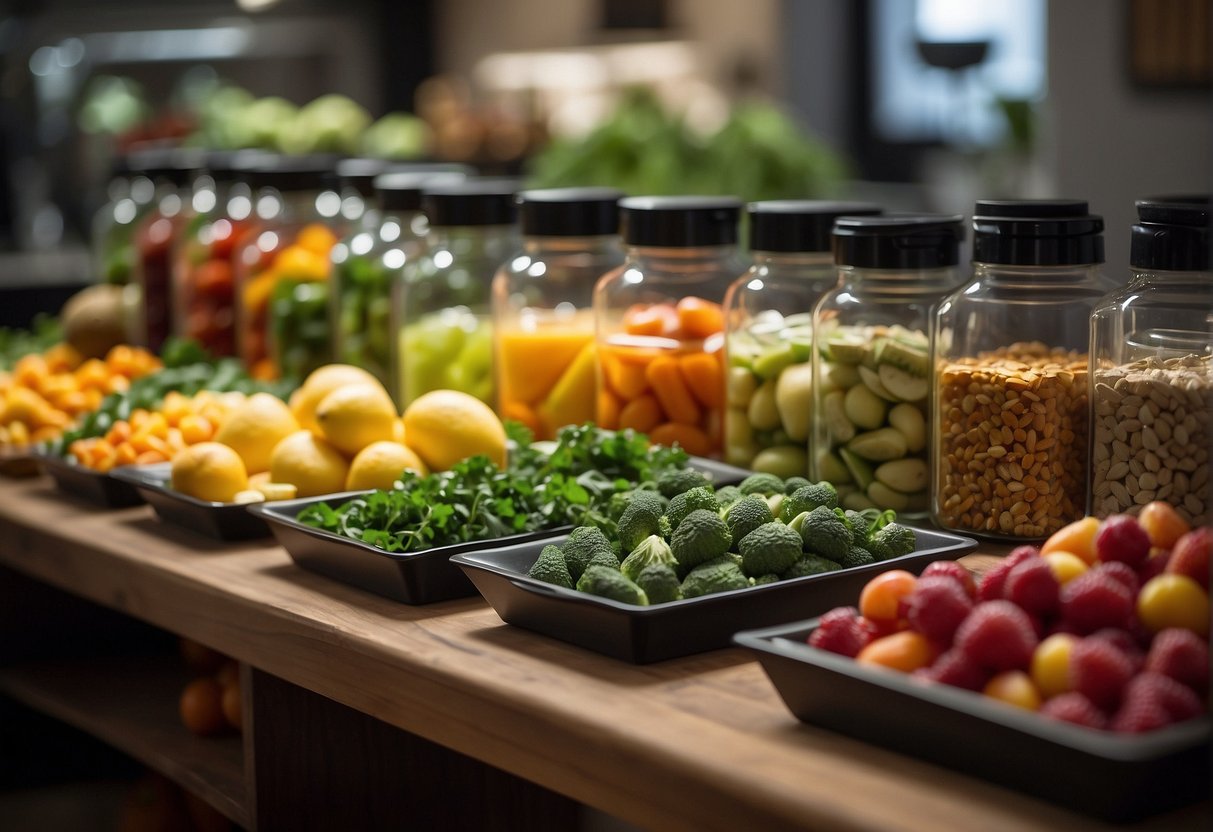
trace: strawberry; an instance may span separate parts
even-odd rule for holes
[[[1072,647],[1070,655],[1070,673],[1074,690],[1084,695],[1103,710],[1113,710],[1119,704],[1125,688],[1133,677],[1135,668],[1131,659],[1109,639],[1089,637],[1080,641]]]
[[[1167,628],[1157,633],[1146,657],[1145,670],[1167,676],[1184,684],[1202,696],[1208,688],[1210,663],[1210,651],[1207,643],[1189,630],[1181,628]]]
[[[997,671],[1027,668],[1039,639],[1029,615],[1010,601],[995,600],[979,603],[956,631],[954,644],[975,662],[986,668]]]
[[[821,616],[817,627],[810,636],[807,643],[813,647],[853,658],[874,638],[874,631],[859,615],[856,607],[838,607]]]
[[[1058,610],[1060,595],[1060,585],[1052,569],[1047,561],[1041,558],[1029,558],[1015,565],[1008,574],[1003,587],[1004,597],[1035,616],[1049,616]]]
[[[955,561],[936,561],[927,565],[921,574],[922,578],[938,575],[948,576],[959,582],[966,593],[971,599],[976,597],[976,584],[972,575],[968,570]]]
[[[1210,559],[1213,554],[1213,528],[1205,526],[1192,530],[1179,539],[1171,551],[1170,561],[1166,565],[1166,572],[1185,575],[1197,581],[1207,592],[1209,588],[1209,577]]]
[[[1134,596],[1123,583],[1111,575],[1093,569],[1074,579],[1062,587],[1060,595],[1062,619],[1072,625],[1077,633],[1089,633],[1104,627],[1124,628],[1134,611]]]
[[[1011,569],[1025,560],[1035,557],[1039,557],[1040,553],[1036,546],[1018,546],[1000,562],[985,573],[977,588],[977,601],[984,601],[996,600],[1003,598],[1004,585]]]
[[[906,617],[911,627],[941,645],[950,645],[955,631],[973,609],[973,602],[959,582],[951,576],[936,574],[920,577],[907,599]]]
[[[1086,696],[1076,692],[1067,692],[1050,699],[1043,704],[1039,713],[1050,718],[1096,729],[1103,729],[1107,727],[1107,717]]]
[[[942,653],[931,666],[915,671],[913,675],[923,679],[973,691],[981,691],[992,674],[980,666],[961,650],[954,648]]]
[[[1135,569],[1141,566],[1148,558],[1151,545],[1149,535],[1134,517],[1127,515],[1114,515],[1104,520],[1095,536],[1094,545],[1098,559],[1104,562],[1122,562]]]

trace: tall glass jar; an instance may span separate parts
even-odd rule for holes
[[[627,261],[601,278],[593,294],[599,364],[598,423],[605,428],[631,428],[647,434],[654,443],[678,446],[697,456],[720,456],[723,447],[724,375],[724,318],[721,305],[728,287],[747,267],[736,249],[741,202],[731,197],[633,197],[620,202]]]
[[[1210,523],[1213,513],[1209,476],[1210,437],[1213,429],[1213,276],[1210,266],[1210,202],[1208,197],[1138,200],[1138,223],[1132,227],[1130,262],[1132,273],[1129,285],[1105,297],[1093,312],[1092,346],[1091,513],[1101,517],[1118,513],[1136,514],[1151,500],[1167,501],[1193,526]]]
[[[618,204],[623,192],[602,188],[529,190],[518,194],[519,218],[523,240],[521,253],[504,263],[493,280],[493,308],[498,410],[502,418],[520,421],[539,439],[553,439],[560,427],[593,421],[597,386],[592,299],[595,282],[605,273],[620,265],[624,258],[618,235]]]
[[[449,184],[464,179],[463,174],[385,173],[374,178],[374,207],[364,213],[359,229],[332,248],[333,288],[329,295],[335,360],[362,367],[376,376],[390,391],[393,387],[391,368],[392,341],[391,308],[391,290],[394,277],[423,251],[428,222],[421,210],[422,187],[426,184]]]
[[[725,428],[725,460],[731,464],[784,477],[809,475],[808,447],[812,399],[812,311],[817,301],[838,282],[830,247],[832,225],[838,216],[880,214],[880,208],[869,204],[788,200],[752,203],[748,206],[752,267],[731,285],[725,299],[727,368]]]
[[[139,221],[152,206],[155,195],[155,186],[145,172],[134,168],[128,155],[115,158],[107,193],[107,201],[94,216],[91,232],[92,251],[95,274],[104,282],[124,286],[130,282],[135,260],[134,233]]]
[[[961,278],[958,266],[963,227],[960,215],[894,214],[839,218],[834,225],[833,248],[839,275],[838,286],[822,297],[814,312],[814,367],[812,445],[813,478],[837,484],[844,507],[852,509],[891,509],[910,517],[926,515],[929,505],[929,475],[928,460],[930,359],[928,333],[930,317],[940,299],[957,286]]]
[[[255,228],[237,254],[237,344],[241,358],[255,378],[300,378],[331,359],[327,287],[331,251],[346,227],[340,215],[341,199],[334,188],[328,161],[322,158],[281,158],[255,165],[248,174],[254,191]]]
[[[406,266],[395,288],[393,310],[397,339],[394,357],[401,408],[426,392],[438,389],[455,389],[472,395],[491,405],[494,401],[491,308],[491,284],[496,268],[519,248],[514,224],[516,181],[510,180],[474,180],[424,189],[423,209],[430,222],[426,253]]]
[[[932,407],[935,422],[933,518],[941,527],[1012,541],[1039,540],[1085,514],[1088,477],[1088,366],[1092,308],[1112,287],[1099,270],[1103,259],[1102,218],[1089,213],[1086,201],[988,201],[978,201],[974,214],[973,279],[948,297],[937,312],[932,332],[936,375]]]

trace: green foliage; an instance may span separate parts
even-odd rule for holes
[[[56,318],[41,314],[33,319],[30,329],[12,328],[0,328],[0,370],[10,370],[16,361],[28,354],[41,353],[62,340],[62,328]]]

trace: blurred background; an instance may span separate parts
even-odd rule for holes
[[[212,148],[245,147],[468,162],[487,172],[521,174],[539,185],[612,184],[632,193],[734,193],[746,198],[841,196],[878,200],[893,208],[968,212],[975,197],[1085,197],[1107,219],[1107,262],[1118,270],[1125,261],[1134,197],[1210,189],[1209,0],[746,0],[176,0],[0,0],[0,284],[41,290],[93,281],[87,247],[91,217],[103,202],[116,155],[141,142],[164,140]]]

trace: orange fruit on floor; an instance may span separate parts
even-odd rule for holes
[[[222,688],[214,678],[200,678],[189,683],[183,691],[179,703],[180,716],[186,728],[199,736],[210,736],[221,732],[226,729],[228,724],[222,708]]]

